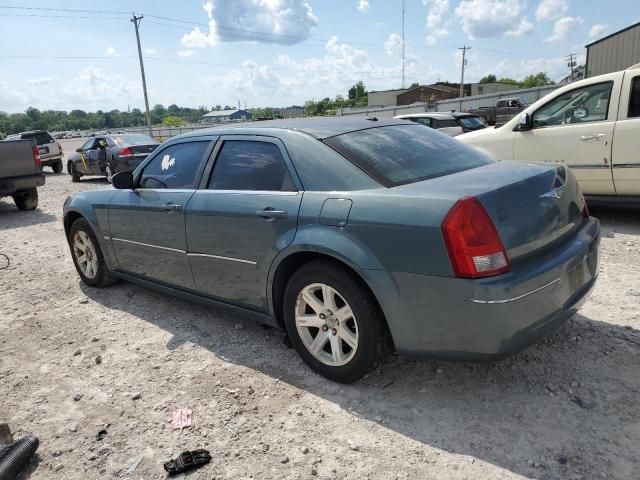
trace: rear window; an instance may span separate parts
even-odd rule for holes
[[[151,137],[147,135],[130,134],[128,135],[118,135],[112,137],[114,142],[119,146],[133,146],[138,145],[159,144],[156,140]]]
[[[391,187],[443,176],[493,163],[488,157],[456,140],[416,125],[403,125],[401,126],[388,126],[356,131],[325,139],[324,142],[340,153],[384,186]]]
[[[48,132],[38,132],[36,133],[32,133],[22,134],[22,139],[34,139],[37,145],[42,145],[55,142],[54,140]]]

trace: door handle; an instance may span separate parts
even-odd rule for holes
[[[181,211],[183,210],[183,206],[182,205],[172,204],[164,204],[166,205],[162,205],[161,208],[166,211],[172,212],[173,211]]]
[[[606,136],[606,135],[601,133],[599,134],[592,134],[582,135],[580,138],[581,141],[586,141],[586,142],[603,140]]]
[[[273,219],[283,219],[287,217],[287,212],[285,211],[276,210],[269,207],[262,210],[256,212],[256,215],[268,220]]]

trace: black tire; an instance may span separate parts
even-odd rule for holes
[[[337,263],[322,261],[313,261],[303,266],[293,274],[286,287],[283,303],[283,314],[285,326],[290,340],[305,363],[312,369],[321,375],[333,381],[341,383],[351,383],[357,381],[376,366],[384,361],[390,346],[384,315],[372,294],[360,278],[347,268]],[[319,360],[308,350],[300,336],[295,321],[295,310],[298,296],[304,288],[315,283],[321,283],[330,286],[348,303],[357,321],[358,341],[354,357],[343,366],[328,365]]]
[[[53,171],[53,172],[57,174],[62,172],[63,170],[63,165],[62,160],[59,160],[52,164],[51,167]]]
[[[68,161],[68,172],[71,176],[72,178],[72,182],[76,183],[80,181],[80,176],[82,176],[78,173],[76,168],[74,162],[70,161],[69,163]]]
[[[36,188],[30,188],[32,189],[21,190],[17,192],[12,196],[15,203],[18,209],[23,211],[28,210],[33,210],[37,208],[38,204],[38,193]]]
[[[68,237],[68,242],[70,249],[72,258],[77,271],[83,282],[90,286],[102,288],[114,283],[119,280],[112,275],[110,270],[107,267],[99,244],[91,226],[85,218],[78,218],[71,226]],[[83,232],[87,235],[93,246],[97,260],[97,270],[95,274],[92,278],[86,275],[81,267],[80,267],[74,246],[74,239],[77,232]]]

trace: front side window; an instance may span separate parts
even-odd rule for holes
[[[418,117],[412,117],[408,119],[412,121],[415,123],[416,123],[427,126],[427,127],[431,127],[431,120],[430,118]]]
[[[572,124],[588,123],[607,120],[608,116],[609,104],[613,82],[606,82],[598,84],[590,85],[567,92],[552,100],[533,114],[533,128],[542,128]]]
[[[92,138],[86,142],[82,147],[83,152],[84,151],[87,151],[92,149],[96,139]]]
[[[445,135],[440,135],[413,125],[401,125],[372,128],[346,133],[325,139],[324,143],[330,146],[368,174],[382,185],[392,187],[443,176],[493,163],[493,161],[475,149]]]
[[[633,78],[630,95],[630,100],[628,113],[628,117],[631,118],[640,117],[640,75]]]
[[[266,191],[297,191],[283,157],[277,145],[268,142],[233,140],[226,140],[222,146],[215,163],[212,175],[208,185],[208,189],[217,190],[243,190]]]
[[[198,170],[210,141],[204,141],[192,142],[175,144],[164,149],[145,166],[140,178],[139,184],[141,188],[168,189],[193,189]]]
[[[487,127],[486,126],[479,117],[473,117],[459,117],[458,120],[466,129],[472,130],[479,129]]]
[[[455,120],[443,119],[434,119],[433,122],[433,128],[438,129],[454,127],[458,126]]]

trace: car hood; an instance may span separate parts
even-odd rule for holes
[[[487,136],[496,134],[497,130],[495,127],[486,127],[488,128],[483,128],[460,135],[455,138],[464,142],[466,139],[470,139],[475,138],[482,136]]]

